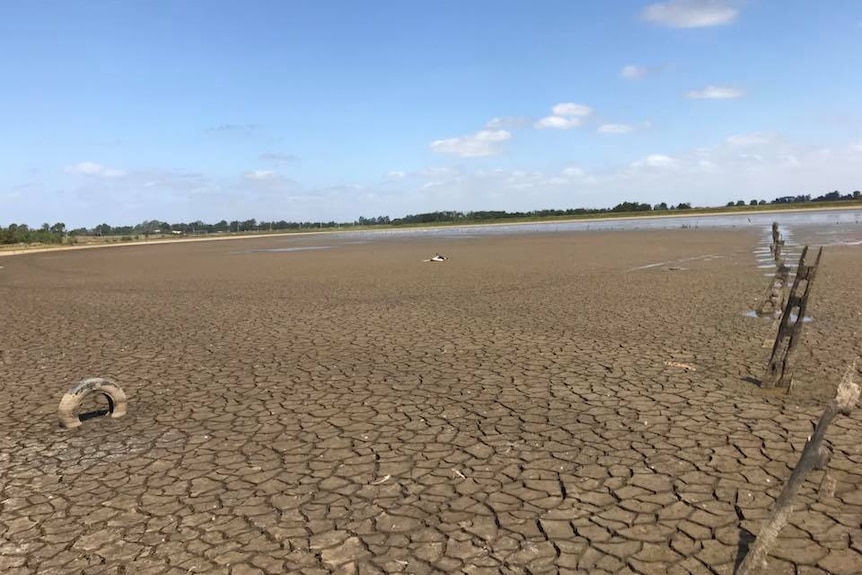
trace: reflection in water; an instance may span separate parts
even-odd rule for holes
[[[766,241],[772,222],[778,221],[787,248],[805,245],[862,245],[862,208],[841,210],[808,210],[796,212],[785,212],[738,214],[656,216],[620,219],[542,222],[513,224],[467,225],[427,228],[389,229],[328,232],[324,235],[288,236],[274,240],[282,244],[287,241],[293,244],[307,241],[336,240],[336,245],[291,247],[252,250],[256,252],[287,252],[318,249],[326,249],[343,245],[393,238],[463,239],[502,235],[599,231],[669,230],[690,229],[724,229],[761,230]],[[768,244],[756,247],[756,254],[769,254]]]
[[[780,319],[780,315],[777,317],[771,314],[759,315],[753,310],[749,310],[742,314],[746,317],[763,319],[772,321]],[[803,323],[809,323],[813,321],[812,317],[806,315],[803,319]],[[791,321],[796,322],[798,318],[798,314],[792,313],[791,316]]]
[[[655,216],[618,219],[506,224],[449,226],[433,228],[388,229],[336,232],[326,235],[335,239],[361,237],[367,240],[390,237],[413,237],[460,238],[496,235],[593,231],[669,230],[676,229],[769,229],[774,221],[778,222],[785,240],[792,240],[797,244],[825,242],[822,237],[815,241],[809,240],[809,236],[819,233],[826,234],[834,241],[857,241],[862,239],[862,208],[842,210],[808,210],[796,212],[783,212],[738,214],[694,215],[690,216],[676,215],[672,217]]]

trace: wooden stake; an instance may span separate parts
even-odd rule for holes
[[[805,260],[809,246],[805,246],[801,254],[794,281],[781,318],[779,328],[771,354],[767,370],[762,382],[763,386],[769,388],[777,386],[788,387],[792,378],[792,370],[788,369],[789,362],[801,338],[801,334],[811,289],[822,254],[822,246],[819,250],[817,257],[813,265],[806,265]],[[800,285],[805,282],[803,293],[799,295]]]
[[[752,575],[765,566],[765,559],[777,539],[779,533],[786,525],[793,510],[794,500],[808,472],[814,468],[824,468],[829,461],[830,451],[822,445],[826,432],[833,419],[840,414],[848,417],[860,398],[860,386],[852,381],[856,366],[855,360],[848,368],[838,387],[836,396],[827,406],[815,427],[814,433],[810,436],[803,449],[800,459],[776,502],[774,510],[769,519],[763,526],[754,542],[737,570],[735,575]]]
[[[767,315],[777,315],[784,308],[785,302],[785,293],[786,287],[789,277],[790,268],[782,260],[777,263],[775,275],[770,281],[770,283],[759,305],[755,310],[756,315],[760,316]]]

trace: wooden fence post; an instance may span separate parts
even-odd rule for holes
[[[762,382],[763,387],[770,388],[777,386],[791,388],[792,376],[792,370],[788,368],[790,359],[801,338],[801,334],[811,289],[822,254],[822,246],[819,250],[817,257],[813,265],[806,265],[805,260],[809,246],[805,246],[802,251],[797,269],[795,278],[784,308],[766,372]],[[804,281],[804,288],[801,287]]]
[[[789,277],[790,268],[782,261],[778,262],[774,277],[771,279],[764,296],[755,311],[758,316],[767,315],[777,315],[783,310],[785,303],[785,291]]]
[[[770,246],[770,251],[774,257],[774,261],[778,264],[783,260],[782,254],[782,250],[785,243],[784,239],[782,239],[777,221],[772,223],[772,242]]]

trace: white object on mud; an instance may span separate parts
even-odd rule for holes
[[[85,396],[93,392],[100,393],[108,399],[108,411],[113,419],[126,415],[127,401],[125,393],[113,380],[106,378],[87,378],[70,388],[61,400],[58,411],[60,426],[67,429],[73,429],[81,426],[81,420],[75,412]]]
[[[422,261],[427,262],[442,262],[447,260],[448,258],[439,254],[440,253],[436,253],[434,257],[424,260]]]

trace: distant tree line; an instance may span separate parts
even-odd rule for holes
[[[12,224],[5,228],[0,225],[0,244],[35,243],[53,244],[62,243],[74,243],[79,236],[116,236],[125,241],[153,235],[202,235],[207,234],[328,229],[351,226],[403,225],[445,223],[476,223],[512,219],[540,219],[557,217],[683,210],[691,209],[691,203],[681,203],[671,206],[664,202],[653,204],[625,201],[611,208],[588,208],[546,209],[523,212],[491,211],[440,211],[408,215],[398,218],[386,216],[368,217],[363,216],[352,222],[340,223],[334,221],[316,222],[238,220],[228,221],[224,220],[211,224],[200,221],[171,223],[157,220],[145,221],[133,226],[112,226],[106,223],[101,224],[92,229],[82,228],[67,230],[64,223],[43,224],[41,228],[31,228],[24,224]],[[728,202],[727,207],[733,207],[792,204],[862,200],[862,193],[858,191],[842,195],[838,190],[813,198],[809,195],[783,196],[769,201],[753,199],[748,201],[741,200]]]
[[[862,199],[862,192],[858,191],[842,195],[838,190],[813,198],[809,194],[793,196],[784,196],[776,198],[768,203],[764,200],[751,199],[747,205],[744,200],[732,201],[727,203],[727,207],[740,206],[750,205],[748,206],[767,205],[793,204],[819,202],[856,201]]]
[[[43,224],[41,228],[31,228],[25,224],[16,224],[12,223],[7,227],[0,227],[0,244],[36,243],[53,244],[63,243],[66,239],[66,226],[62,223],[56,223],[52,225],[47,223]]]
[[[200,221],[171,223],[155,220],[146,221],[133,226],[111,226],[105,223],[99,225],[91,230],[83,229],[72,230],[71,235],[123,236],[178,235],[201,235],[217,233],[229,233],[297,230],[306,229],[335,228],[340,225],[336,222],[313,222],[259,221],[252,219],[243,221],[236,220],[228,222],[224,220],[211,224]]]
[[[458,222],[465,223],[514,219],[538,219],[571,216],[598,215],[610,213],[627,213],[659,210],[680,210],[691,209],[691,205],[687,203],[681,203],[675,206],[669,206],[663,202],[654,206],[646,203],[628,202],[623,202],[612,208],[590,208],[546,209],[522,212],[492,211],[471,211],[467,212],[453,211],[441,211],[409,215],[391,220],[387,217],[371,218],[360,218],[359,223],[366,225],[394,225],[444,223]]]

